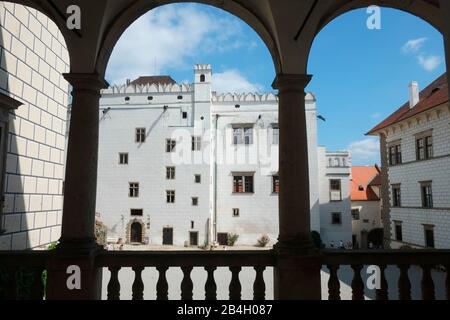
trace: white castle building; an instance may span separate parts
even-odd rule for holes
[[[171,244],[196,246],[214,242],[226,244],[230,234],[239,235],[238,244],[253,245],[264,235],[268,235],[272,243],[276,242],[278,231],[278,103],[276,94],[217,94],[211,90],[212,70],[210,65],[195,65],[195,80],[193,84],[178,84],[168,76],[142,77],[123,86],[114,86],[103,91],[100,103],[100,140],[97,201],[97,213],[108,228],[108,236],[115,239],[122,238],[131,243]],[[322,233],[322,237],[328,241],[351,240],[351,220],[350,205],[341,200],[348,199],[348,182],[341,182],[343,195],[334,202],[333,213],[341,213],[340,221],[333,220],[332,215],[321,217],[319,190],[328,193],[330,182],[321,183],[328,178],[329,172],[320,171],[318,154],[316,101],[314,96],[308,92],[306,99],[306,109],[308,129],[310,174],[311,228]],[[348,154],[340,154],[351,168]],[[339,174],[338,180],[345,176]]]

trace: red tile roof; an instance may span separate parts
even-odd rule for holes
[[[174,80],[169,76],[141,76],[131,82],[131,85],[138,85],[157,84],[176,84],[176,81]]]
[[[370,186],[375,185],[374,182],[380,175],[380,169],[376,166],[353,166],[352,169],[352,178],[350,182],[351,197],[351,201],[379,201],[380,199]]]
[[[445,73],[437,79],[422,91],[420,93],[420,102],[412,108],[409,107],[409,101],[380,123],[367,133],[367,135],[375,135],[380,130],[399,122],[414,116],[418,114],[443,104],[449,101],[447,75]]]

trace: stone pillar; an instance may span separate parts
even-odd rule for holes
[[[305,88],[311,79],[309,75],[278,74],[272,87],[279,90],[279,127],[280,131],[279,152],[279,171],[280,181],[279,204],[279,237],[278,242],[274,249],[277,256],[274,278],[275,299],[304,299],[321,299],[320,263],[318,251],[314,247],[311,239],[310,220],[310,202],[309,179],[308,153],[305,105]]]
[[[102,249],[96,244],[94,231],[95,225],[96,189],[97,179],[98,151],[99,117],[99,108],[100,90],[107,87],[107,83],[97,74],[77,74],[71,73],[65,75],[66,80],[73,86],[69,139],[68,143],[66,169],[62,226],[62,233],[59,246],[53,253],[47,268],[48,272],[47,299],[101,299],[101,269],[95,268],[95,255]],[[68,289],[67,282],[70,276],[68,266],[79,266],[80,289]],[[68,281],[76,284],[77,274]],[[76,274],[77,270],[71,273]]]

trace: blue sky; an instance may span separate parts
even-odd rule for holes
[[[369,30],[366,26],[368,15],[365,10],[357,10],[343,15],[324,28],[315,40],[310,56],[308,72],[314,77],[307,89],[317,96],[318,112],[326,118],[326,122],[319,121],[319,143],[331,150],[351,149],[354,165],[369,165],[379,161],[378,140],[363,135],[408,99],[408,83],[416,79],[422,89],[445,71],[444,53],[442,36],[430,25],[416,17],[400,11],[389,9],[381,9],[381,30]],[[193,77],[192,66],[197,63],[211,63],[214,71],[213,85],[216,90],[223,92],[272,91],[271,84],[275,76],[275,72],[270,54],[257,34],[243,22],[228,13],[205,5],[185,4],[162,6],[148,13],[135,22],[124,34],[114,50],[107,72],[107,78],[110,83],[122,83],[128,78],[133,79],[140,75],[169,74],[179,82],[191,82]]]

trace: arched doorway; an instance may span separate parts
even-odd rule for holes
[[[142,243],[142,226],[140,223],[136,222],[135,222],[131,224],[130,241],[132,243]]]
[[[134,244],[142,244],[144,243],[145,231],[145,225],[142,221],[137,219],[132,219],[134,220],[129,221],[128,226],[127,224],[126,235],[127,243]]]

